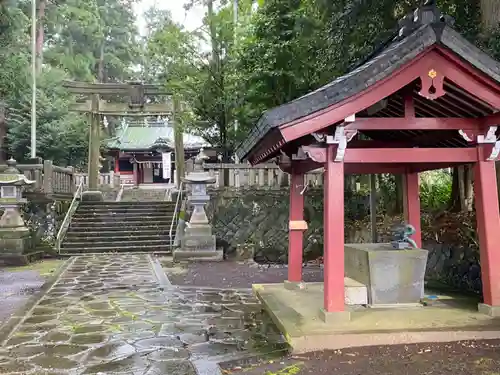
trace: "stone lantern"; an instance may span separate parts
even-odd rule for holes
[[[0,259],[4,257],[4,264],[6,259],[13,259],[22,256],[25,250],[26,242],[29,238],[29,230],[26,226],[19,211],[20,205],[26,203],[27,200],[21,197],[25,186],[34,184],[36,182],[27,179],[16,167],[16,162],[13,158],[7,161],[8,168],[0,175],[0,208],[4,210],[0,220]]]
[[[203,170],[203,163],[208,157],[201,148],[200,153],[196,156],[193,171],[189,173],[183,180],[189,187],[188,203],[192,206],[192,212],[190,220],[186,227],[185,232],[181,240],[181,248],[173,251],[174,261],[185,260],[202,260],[217,261],[222,260],[223,256],[222,250],[216,250],[216,239],[212,232],[212,228],[207,217],[204,206],[211,199],[207,193],[207,185],[215,182],[215,178]]]

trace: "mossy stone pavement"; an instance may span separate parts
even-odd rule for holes
[[[204,366],[214,361],[283,347],[280,335],[260,318],[261,306],[250,291],[162,286],[155,272],[155,261],[147,254],[109,255],[75,257],[49,290],[26,314],[23,319],[6,339],[0,349],[0,374],[46,375],[51,374],[145,374],[196,375],[196,366]]]

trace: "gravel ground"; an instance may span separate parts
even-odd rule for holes
[[[332,351],[316,352],[263,363],[229,363],[221,364],[224,374],[267,375],[323,375],[373,375],[377,374],[416,375],[500,375],[500,339],[490,341],[468,341],[449,343],[437,343],[406,345],[364,347],[360,348]]]
[[[173,264],[170,259],[163,259],[161,261],[171,283],[175,285],[186,286],[194,286],[220,288],[251,288],[252,284],[269,283],[277,283],[282,282],[287,279],[287,268],[280,266],[260,266],[253,264],[226,261],[222,262],[204,262],[184,264]],[[304,268],[304,281],[309,282],[318,282],[323,280],[323,273],[321,268],[312,266]]]

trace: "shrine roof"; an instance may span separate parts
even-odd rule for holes
[[[413,60],[423,52],[433,46],[443,46],[495,81],[500,83],[500,63],[465,39],[462,35],[452,28],[450,18],[442,15],[435,6],[427,6],[417,10],[400,21],[398,34],[386,43],[384,48],[370,56],[357,67],[351,71],[316,90],[283,105],[264,112],[253,129],[239,147],[237,151],[238,157],[242,160],[247,158],[269,132],[279,138],[279,127],[317,112],[339,103],[362,92],[376,83],[388,77],[400,68]]]
[[[166,121],[158,121],[139,122],[123,122],[115,137],[106,141],[105,144],[108,149],[114,149],[130,151],[149,150],[153,148],[155,143],[158,139],[164,140],[170,148],[174,149],[174,131],[173,126]],[[196,149],[209,146],[207,142],[201,137],[186,133],[184,133],[183,137],[185,149]]]

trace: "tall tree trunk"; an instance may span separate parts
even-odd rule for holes
[[[460,206],[460,189],[459,176],[460,174],[458,170],[458,167],[454,167],[452,170],[452,184],[450,200],[449,205],[449,210],[453,212],[459,212],[461,207]]]
[[[472,165],[468,165],[464,166],[465,173],[464,180],[464,188],[465,186],[464,193],[464,207],[465,211],[469,212],[473,211],[473,199],[474,195],[473,188],[474,175],[473,173],[474,169]]]
[[[465,212],[471,212],[473,209],[473,188],[472,184],[473,180],[473,168],[469,165],[465,165],[457,167],[458,186],[460,211]]]
[[[483,32],[487,32],[492,29],[498,27],[500,20],[500,1],[496,0],[480,0],[481,14],[481,19]]]
[[[182,125],[180,120],[181,108],[182,107],[177,97],[173,97],[173,118],[175,154],[176,178],[176,187],[179,187],[183,177],[185,176],[185,155],[183,139],[183,132]]]
[[[218,87],[218,91],[223,95],[223,79],[221,63],[221,52],[218,39],[217,38],[217,30],[214,17],[213,0],[207,0],[207,14],[209,26],[211,43],[211,52],[212,56],[211,61],[211,67],[213,78],[215,82],[215,86]],[[229,160],[229,152],[227,142],[227,126],[228,122],[226,120],[227,116],[226,112],[226,108],[221,99],[219,106],[217,106],[219,110],[218,118],[218,122],[221,146],[223,150],[223,162],[227,163]],[[222,174],[222,186],[227,186],[229,179],[229,171],[225,168]]]
[[[104,59],[105,43],[104,38],[100,46],[100,47],[97,70],[98,82],[104,82],[105,80],[105,63]]]
[[[47,0],[39,0],[38,17],[38,24],[36,48],[36,65],[37,73],[41,73],[43,62],[43,56],[44,34],[44,29],[45,13],[47,2]]]
[[[5,143],[7,131],[6,116],[6,105],[5,100],[4,102],[2,98],[0,98],[0,164],[5,164],[6,160],[6,145]]]
[[[399,214],[403,213],[404,209],[403,200],[404,195],[403,192],[403,175],[399,174],[395,175],[395,187],[396,199],[394,207],[395,212],[393,213],[398,214]]]

